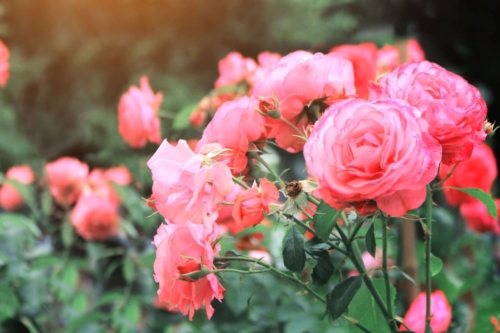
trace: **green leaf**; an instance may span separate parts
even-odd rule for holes
[[[122,292],[112,291],[104,294],[98,299],[95,306],[98,307],[107,304],[120,302],[124,300],[125,300],[126,295]]]
[[[1,297],[0,308],[0,322],[7,318],[12,317],[16,312],[20,306],[19,301],[16,296],[13,290],[10,286],[6,285],[0,285],[0,293]]]
[[[42,269],[52,267],[58,265],[63,265],[64,261],[61,257],[59,257],[51,255],[45,255],[47,256],[42,256],[35,259],[31,267],[34,269]]]
[[[74,238],[74,232],[73,227],[69,219],[66,219],[63,223],[61,230],[61,236],[63,244],[65,247],[69,247],[72,245]]]
[[[334,288],[327,296],[327,308],[326,310],[328,314],[334,320],[341,316],[342,314],[346,312],[351,302],[362,285],[362,276],[358,276],[354,277],[350,277],[344,280],[334,287]]]
[[[76,285],[78,281],[78,269],[73,265],[68,265],[65,269],[62,274],[61,281],[66,284],[69,288],[73,288],[77,286]]]
[[[349,307],[349,315],[357,320],[372,333],[385,333],[389,331],[389,327],[383,314],[377,305],[372,295],[366,285],[363,285],[352,301]],[[385,304],[386,298],[385,282],[384,279],[373,279],[373,283],[376,289],[382,297]],[[392,285],[390,286],[391,294],[391,302],[394,304],[396,296],[396,290]],[[350,324],[351,330],[348,332],[357,333],[365,332]]]
[[[403,271],[403,270],[396,266],[394,266],[402,275],[402,276],[408,280],[413,284],[414,284],[416,288],[420,291],[420,289],[418,285],[414,279]]]
[[[443,266],[443,264],[440,258],[437,257],[431,253],[431,264],[430,262],[431,275],[434,276],[438,274],[441,270]]]
[[[290,231],[284,238],[283,253],[283,258],[285,267],[291,271],[299,273],[304,269],[306,259],[304,247],[305,241],[304,237],[293,225]]]
[[[181,130],[189,128],[191,126],[190,121],[190,116],[194,109],[195,109],[199,103],[195,102],[186,105],[180,109],[180,110],[176,115],[173,122],[172,127],[173,129],[177,130]]]
[[[329,253],[326,251],[322,251],[313,256],[317,262],[316,266],[314,267],[313,272],[311,276],[314,284],[319,285],[323,285],[327,283],[332,275],[334,271],[334,267],[331,260]]]
[[[10,213],[0,214],[0,232],[4,228],[8,229],[15,225],[17,227],[22,226],[26,228],[30,231],[33,236],[37,237],[41,237],[42,234],[39,228],[34,221],[31,220],[20,214]]]
[[[125,319],[126,317],[129,321],[133,323],[137,323],[140,317],[140,304],[137,302],[132,301],[127,304],[127,305],[124,310],[123,315]]]
[[[315,214],[313,218],[314,228],[317,234],[323,241],[327,242],[332,231],[336,224],[341,212],[336,210],[327,204],[322,200],[318,206]]]
[[[135,269],[136,271],[135,263],[131,257],[127,256],[124,261],[123,264],[122,269],[123,275],[126,281],[129,283],[133,281],[135,277]]]
[[[433,331],[431,327],[429,322],[426,323],[425,333],[433,333]]]
[[[491,196],[491,195],[478,188],[467,188],[449,187],[444,188],[447,189],[452,189],[460,191],[468,194],[479,200],[484,203],[487,209],[489,214],[494,218],[498,218],[498,212],[496,204],[494,200]]]
[[[315,236],[307,241],[306,240],[305,247],[306,251],[310,253],[312,255],[323,252],[325,250],[329,250],[330,246],[322,241],[322,240]]]
[[[85,292],[78,292],[73,299],[71,306],[73,309],[79,312],[84,312],[87,306],[88,300],[87,302],[87,298]]]
[[[37,206],[33,189],[34,188],[30,185],[22,183],[17,180],[9,178],[6,182],[13,186],[16,190],[21,196],[26,204],[31,210],[36,217],[40,217],[40,212]]]
[[[365,238],[365,242],[366,248],[368,252],[373,257],[375,257],[376,247],[376,243],[374,229],[375,221],[374,219],[367,231]]]
[[[433,280],[437,287],[444,292],[450,304],[454,303],[460,295],[464,292],[463,288],[466,284],[460,279],[451,271],[445,268],[438,274],[437,274]]]
[[[122,186],[116,183],[112,183],[113,190],[120,199],[123,205],[126,209],[128,211],[129,215],[133,221],[138,223],[143,224],[145,219],[150,215],[152,210],[146,205],[145,201],[141,198],[137,192],[131,188],[127,186]],[[136,230],[131,230],[130,226],[125,226],[125,231],[128,233],[132,232],[133,234],[136,233]]]

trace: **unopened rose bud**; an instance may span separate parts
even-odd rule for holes
[[[186,261],[186,262],[182,264],[177,266],[177,269],[180,274],[180,279],[189,282],[194,282],[201,278],[205,277],[209,274],[211,274],[207,267],[201,265],[199,261],[191,259]]]
[[[261,99],[259,102],[258,109],[259,113],[260,113],[264,116],[268,116],[274,119],[278,119],[281,117],[281,113],[278,108],[274,102],[271,102],[265,99]]]
[[[191,114],[189,120],[190,120],[190,124],[195,127],[200,127],[204,125],[207,118],[207,114],[206,110],[201,109],[197,108]]]
[[[489,121],[485,121],[484,123],[484,127],[483,128],[485,132],[487,135],[491,134],[494,130],[494,124],[490,123]]]
[[[149,197],[151,198],[146,199],[146,204],[151,208],[156,211],[157,211],[157,209],[155,203],[155,198],[153,194]]]

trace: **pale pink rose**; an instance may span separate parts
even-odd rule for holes
[[[308,126],[314,124],[328,106],[337,101],[355,93],[354,84],[354,77],[352,65],[349,61],[336,54],[329,54],[325,55],[320,53],[313,54],[305,51],[296,51],[281,58],[266,74],[264,78],[256,83],[253,95],[265,101],[265,109],[263,104],[259,103],[260,112],[266,113],[270,109],[276,109],[278,105],[274,105],[274,98],[278,101],[281,116],[294,125],[304,134]],[[304,140],[298,137],[298,133],[288,124],[282,120],[265,117],[268,130],[268,138],[275,138],[277,145],[290,152],[297,152],[303,149]]]
[[[270,264],[272,264],[272,259],[270,254],[269,253],[269,252],[262,250],[253,250],[248,253],[248,256],[257,259],[259,259],[264,262]]]
[[[90,196],[82,196],[78,199],[77,203],[73,209],[70,219],[78,234],[83,238],[87,240],[105,240],[117,234],[119,229],[119,219],[115,204],[101,197],[89,195]]]
[[[15,188],[15,187],[8,183],[9,178],[17,181],[23,184],[29,184],[33,183],[35,179],[35,175],[32,170],[30,166],[26,165],[22,165],[20,166],[14,166],[7,170],[5,177],[6,178],[4,184],[0,188],[0,207],[7,211],[12,211],[18,209],[23,206],[24,202],[22,197]]]
[[[257,66],[253,74],[249,76],[248,81],[251,87],[254,87],[257,82],[265,77],[266,72],[274,66],[281,58],[281,54],[277,53],[273,53],[265,51],[260,53],[257,58],[258,62]]]
[[[331,52],[339,54],[352,63],[354,72],[356,93],[360,98],[366,98],[368,94],[368,84],[376,78],[377,72],[377,47],[374,43],[368,42],[370,43],[364,43],[357,45],[341,45],[333,48],[329,51]]]
[[[485,205],[480,201],[474,198],[474,201],[462,204],[460,207],[460,212],[463,217],[465,221],[467,226],[472,230],[479,233],[483,233],[492,232],[498,235],[500,234],[500,219],[491,217]],[[497,212],[500,213],[500,199],[496,198],[495,202],[497,206]]]
[[[409,104],[415,107],[422,113],[421,117],[429,123],[429,134],[435,138],[441,145],[443,150],[443,158],[442,163],[449,165],[462,161],[467,160],[470,156],[474,147],[480,145],[486,137],[483,127],[487,111],[486,103],[482,98],[478,89],[471,85],[461,77],[448,71],[436,64],[425,61],[404,64],[380,79],[379,83],[370,83],[370,98],[375,99],[383,97],[388,97],[406,100]]]
[[[142,148],[146,145],[147,141],[159,144],[161,141],[161,135],[160,120],[157,114],[162,102],[163,97],[162,93],[154,93],[149,84],[148,78],[144,75],[140,80],[140,87],[132,86],[121,98],[118,107],[118,130],[125,142],[133,148]]]
[[[200,148],[200,154],[195,154],[188,146],[187,142],[181,139],[175,148],[165,140],[147,163],[152,173],[153,179],[153,193],[157,210],[171,223],[183,223],[189,220],[194,223],[211,223],[207,216],[218,211],[225,196],[230,194],[234,186],[230,169],[226,164],[212,160],[201,153],[210,153],[210,149],[203,151],[203,147]]]
[[[203,266],[210,271],[214,269],[213,263],[214,257],[218,255],[220,248],[219,244],[211,246],[218,236],[218,229],[215,224],[211,232],[201,225],[185,221],[185,223],[177,224],[161,225],[152,243],[157,247],[154,265],[154,279],[159,284],[158,295],[159,299],[164,302],[168,310],[178,310],[192,319],[195,311],[205,306],[208,319],[212,317],[214,310],[210,303],[215,298],[221,301],[225,290],[213,273],[197,279],[183,276],[200,270]]]
[[[236,197],[233,208],[233,216],[237,224],[245,228],[256,225],[263,221],[265,215],[269,214],[269,205],[272,203],[277,203],[279,196],[279,192],[275,185],[265,178],[261,178],[259,187],[257,187],[255,183],[252,188],[247,189],[243,192],[237,194]]]
[[[88,165],[74,158],[68,157],[63,157],[46,165],[46,171],[50,192],[57,203],[64,206],[73,204],[78,198],[85,183],[89,170]]]
[[[497,162],[493,151],[488,145],[484,144],[475,147],[470,158],[467,160],[459,163],[454,170],[453,174],[447,180],[443,182],[443,187],[472,188],[478,188],[489,193],[497,176]],[[475,198],[459,190],[445,189],[443,191],[446,200],[450,205],[455,207],[465,203],[474,202]],[[439,177],[443,179],[452,171],[454,166],[441,165],[439,172]]]
[[[393,216],[402,216],[408,211],[419,207],[426,198],[426,185],[435,178],[441,158],[441,147],[426,131],[426,123],[415,116],[418,111],[401,100],[385,99],[371,102],[359,99],[352,99],[332,105],[318,122],[304,148],[304,153],[308,174],[318,180],[319,186],[315,193],[329,204],[339,209],[354,203],[376,203],[379,209]]]
[[[0,85],[1,87],[5,87],[8,79],[10,75],[9,70],[10,66],[9,62],[10,52],[6,45],[0,39]]]
[[[434,333],[443,333],[447,331],[451,322],[452,316],[452,309],[444,293],[441,290],[431,293],[431,314],[432,318],[430,324],[431,328]],[[426,293],[422,291],[411,304],[403,320],[410,330],[416,333],[425,333],[426,317]],[[400,329],[403,331],[407,329],[401,324]]]
[[[199,148],[208,143],[219,143],[224,148],[230,150],[223,155],[226,163],[231,169],[232,173],[236,175],[243,173],[247,169],[248,159],[246,155],[249,150],[255,150],[255,141],[266,141],[266,133],[264,117],[254,110],[255,101],[247,97],[242,97],[233,101],[224,103],[218,110],[213,118],[204,131],[201,139],[198,143],[196,151],[197,153]]]
[[[116,167],[113,167],[108,169],[104,171],[104,177],[109,181],[111,181],[122,186],[124,186],[129,185],[132,181],[132,177],[128,169],[124,166],[120,166]]]
[[[247,79],[255,70],[257,66],[254,60],[250,58],[246,58],[242,56],[240,52],[231,52],[224,58],[219,61],[218,66],[219,72],[219,76],[215,83],[215,88],[219,88],[223,86],[234,85],[238,84]]]

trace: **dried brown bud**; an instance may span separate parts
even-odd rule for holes
[[[285,189],[287,197],[289,197],[293,199],[297,197],[301,192],[302,194],[302,184],[298,181],[292,181],[286,185]]]

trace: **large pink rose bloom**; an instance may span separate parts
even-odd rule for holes
[[[419,207],[426,197],[426,185],[435,178],[441,158],[441,147],[426,131],[426,123],[415,116],[418,111],[403,101],[386,99],[372,102],[359,99],[352,99],[332,105],[318,122],[304,148],[304,154],[308,173],[319,182],[319,186],[315,193],[329,204],[339,209],[354,203],[369,203],[373,200],[382,211],[394,216],[402,216],[409,210]]]
[[[161,141],[161,136],[160,121],[157,114],[162,102],[163,95],[160,92],[155,94],[151,88],[147,77],[143,76],[140,80],[140,88],[135,86],[130,87],[128,91],[121,97],[118,107],[118,130],[125,142],[133,148],[141,148],[145,146],[147,141],[159,144]]]
[[[242,97],[236,100],[224,103],[218,110],[213,118],[204,131],[201,139],[198,143],[196,151],[208,143],[218,143],[224,148],[231,150],[223,155],[228,159],[227,164],[235,175],[242,173],[247,167],[248,160],[246,153],[250,150],[255,150],[255,146],[253,142],[266,140],[265,120],[254,108],[255,103],[249,97]]]
[[[211,219],[206,218],[208,214],[215,213],[220,207],[224,197],[230,194],[234,186],[230,169],[226,164],[212,160],[208,156],[200,154],[195,154],[184,140],[180,140],[175,148],[165,140],[147,164],[151,170],[153,178],[153,193],[157,210],[171,223],[183,223],[189,220],[194,223],[204,223],[211,226]],[[220,145],[216,145],[220,149]]]
[[[355,93],[352,64],[337,54],[329,54],[325,55],[320,53],[313,54],[305,51],[296,51],[281,58],[276,65],[269,70],[264,78],[256,83],[253,95],[263,99],[258,108],[265,114],[270,109],[275,109],[274,100],[278,100],[281,117],[296,126],[305,136],[305,129],[310,125],[314,124],[326,108],[333,103]],[[275,138],[277,145],[290,152],[297,152],[303,149],[304,141],[292,127],[281,119],[274,119],[270,117],[265,117],[268,130],[268,138]]]
[[[467,160],[470,156],[474,147],[482,143],[486,137],[483,127],[487,112],[486,102],[481,98],[479,90],[457,75],[448,71],[436,64],[426,61],[404,64],[380,79],[379,83],[371,83],[370,88],[370,99],[385,97],[403,99],[422,112],[422,116],[429,124],[429,133],[441,144],[443,151],[443,164],[450,165],[462,161]]]
[[[9,50],[5,44],[0,40],[0,85],[1,87],[5,87],[8,79],[10,75],[9,70],[10,66],[9,61],[10,54]]]
[[[119,219],[116,206],[114,203],[109,201],[104,198],[92,195],[80,197],[71,214],[70,219],[78,234],[87,240],[105,240],[117,234],[119,229]]]
[[[35,175],[29,165],[22,165],[20,166],[15,166],[8,169],[5,176],[6,178],[4,184],[0,188],[0,205],[4,210],[11,211],[15,210],[21,207],[25,203],[21,195],[15,188],[15,187],[8,183],[9,179],[15,180],[21,183],[26,184],[31,184],[35,179]]]
[[[88,165],[74,158],[68,157],[63,157],[46,165],[46,171],[50,192],[57,203],[64,206],[72,204],[76,201],[84,186],[89,170]]]
[[[212,248],[212,243],[219,235],[216,224],[210,233],[204,226],[187,221],[182,224],[161,225],[152,243],[157,247],[154,265],[154,280],[159,283],[158,296],[160,300],[165,303],[169,311],[178,310],[192,319],[195,311],[205,306],[208,319],[212,317],[214,310],[210,303],[215,298],[221,301],[225,290],[219,282],[215,274],[209,274],[198,279],[183,276],[200,270],[202,266],[209,270],[214,269],[213,262],[214,256],[218,255],[220,248],[219,243]]]
[[[445,295],[442,291],[436,291],[431,294],[431,314],[432,318],[430,324],[431,328],[434,333],[443,333],[447,331],[451,322],[452,316],[452,309]],[[426,293],[422,292],[418,296],[411,304],[403,320],[410,330],[416,333],[425,333],[426,315]],[[405,327],[401,325],[400,330],[404,331]]]

